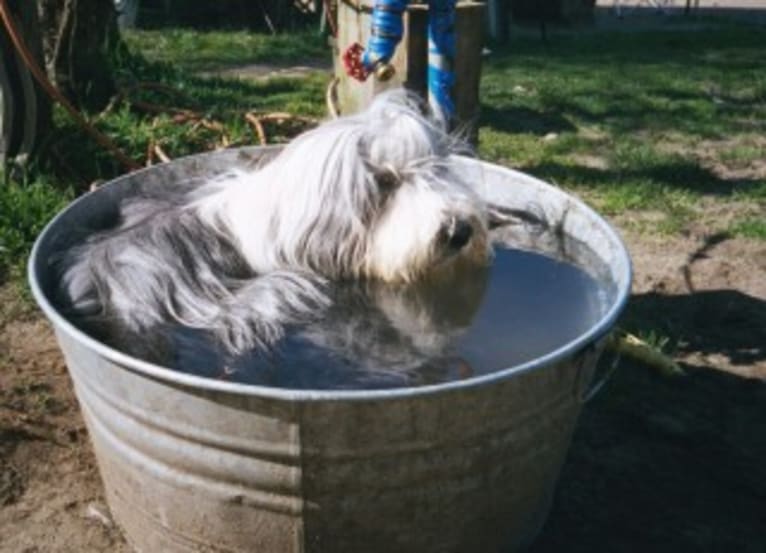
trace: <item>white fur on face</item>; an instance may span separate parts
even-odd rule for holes
[[[411,99],[400,92],[380,97],[367,112],[327,123],[293,141],[275,160],[254,173],[237,173],[218,193],[199,202],[198,209],[204,221],[223,221],[238,241],[245,258],[256,273],[295,268],[331,278],[371,278],[394,282],[409,282],[459,261],[482,262],[489,257],[485,206],[451,169],[450,157],[458,147],[453,140],[418,111]],[[449,233],[459,223],[471,225],[472,237],[468,244],[459,248],[448,248]]]
[[[365,269],[368,276],[391,282],[412,282],[434,270],[446,270],[448,265],[463,261],[482,262],[488,258],[489,248],[487,237],[486,215],[482,212],[480,202],[470,190],[462,185],[456,176],[451,176],[454,180],[428,179],[416,173],[412,179],[405,178],[391,199],[388,207],[372,231]],[[458,250],[450,249],[448,242],[450,231],[461,221],[470,225],[474,232],[468,244]]]

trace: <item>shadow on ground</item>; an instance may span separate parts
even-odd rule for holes
[[[766,362],[766,301],[735,290],[710,290],[681,295],[666,295],[652,292],[637,296],[632,302],[629,315],[643,321],[652,321],[663,325],[665,333],[682,337],[678,346],[678,353],[682,355],[696,353],[707,355],[713,354],[721,356],[734,366],[753,366]],[[766,373],[752,375],[766,379]]]
[[[766,380],[744,379],[708,366],[685,365],[687,376],[676,378],[663,377],[644,366],[623,362],[608,386],[583,411],[560,481],[552,514],[532,549],[532,553],[617,551],[622,552],[761,552],[766,550],[766,431]],[[763,363],[766,359],[765,301],[733,290],[721,290],[676,296],[651,293],[635,296],[631,310],[640,317],[660,313],[673,324],[683,325],[690,342],[681,348],[689,352],[720,354],[734,363]]]
[[[525,171],[542,178],[556,182],[571,183],[596,188],[621,182],[638,180],[659,183],[665,186],[681,190],[693,190],[701,193],[727,197],[737,192],[747,193],[763,186],[763,179],[736,179],[722,178],[709,169],[701,166],[697,162],[686,159],[678,158],[671,161],[626,168],[604,169],[579,165],[569,165],[553,162],[546,162],[520,167]]]
[[[551,132],[573,132],[578,129],[570,121],[554,112],[545,112],[521,106],[516,106],[499,109],[484,103],[481,107],[481,114],[480,125],[486,125],[497,131],[511,133],[527,133],[539,135],[544,135]]]

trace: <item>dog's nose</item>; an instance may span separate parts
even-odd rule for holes
[[[448,241],[449,246],[451,249],[458,250],[462,249],[471,239],[473,232],[473,228],[471,224],[465,221],[457,221],[455,224]]]

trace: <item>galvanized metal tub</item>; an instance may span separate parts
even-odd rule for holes
[[[222,552],[479,552],[512,551],[529,543],[543,524],[585,393],[604,340],[628,297],[631,276],[630,261],[622,242],[607,223],[581,202],[527,175],[478,161],[463,160],[475,176],[477,190],[491,200],[511,207],[540,206],[549,219],[561,222],[558,230],[588,244],[606,267],[617,294],[602,319],[583,335],[538,359],[485,376],[432,386],[374,391],[299,391],[236,384],[193,376],[137,360],[97,342],[74,327],[53,306],[49,256],[115,215],[118,199],[184,179],[215,174],[234,165],[247,165],[274,150],[252,148],[191,157],[124,176],[77,200],[52,221],[38,239],[31,256],[28,276],[35,298],[55,328],[96,453],[109,504],[114,517],[135,549],[146,553],[199,551]],[[546,247],[544,236],[530,236],[528,245]]]

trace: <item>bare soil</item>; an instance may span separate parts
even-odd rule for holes
[[[108,551],[118,553],[129,551],[118,529],[99,520],[98,513],[108,513],[94,458],[63,359],[58,350],[54,335],[47,323],[37,314],[6,324],[0,333],[0,466],[0,551],[23,553]]]
[[[627,317],[650,322],[678,337],[675,355],[689,374],[672,380],[634,363],[624,361],[610,383],[584,411],[561,479],[552,515],[532,551],[766,551],[766,323],[766,245],[762,242],[701,233],[681,238],[627,234],[635,265],[635,291]],[[109,517],[95,461],[65,366],[49,326],[34,310],[3,310],[13,314],[0,329],[0,552],[126,552],[130,550]],[[0,293],[6,307],[17,301],[7,285]]]
[[[635,267],[634,293],[626,316],[654,324],[680,337],[675,356],[688,375],[670,379],[636,363],[624,362],[606,389],[584,410],[561,478],[552,514],[532,551],[760,552],[766,550],[766,411],[766,249],[765,243],[703,234],[684,238],[627,236]]]

